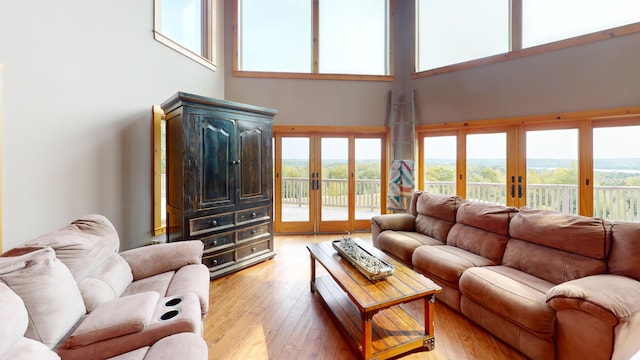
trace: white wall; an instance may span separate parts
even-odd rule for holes
[[[60,228],[77,217],[89,213],[101,213],[110,218],[119,231],[123,250],[148,243],[152,237],[151,148],[151,106],[162,102],[179,90],[220,98],[224,96],[224,68],[221,55],[218,71],[214,72],[153,40],[153,0],[117,0],[103,1],[93,0],[27,1],[0,0],[0,63],[4,63],[3,96],[2,182],[3,200],[3,250],[7,250],[44,233]],[[224,33],[220,25],[218,33],[221,40]],[[222,41],[218,41],[220,54],[222,50]],[[222,0],[217,7],[222,11]]]

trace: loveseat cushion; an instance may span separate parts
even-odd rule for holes
[[[636,222],[617,221],[612,224],[612,240],[611,251],[608,260],[608,272],[614,274],[626,276],[640,281],[640,254],[640,223]]]
[[[119,250],[119,238],[116,230],[112,224],[106,217],[96,214],[90,214],[77,219],[67,226],[56,231],[51,232],[29,241],[24,245],[33,246],[48,246],[55,250],[57,258],[61,260],[69,269],[78,282],[95,271],[98,267]]]
[[[463,295],[490,312],[499,315],[503,318],[515,323],[542,338],[550,338],[554,335],[555,321],[555,311],[546,302],[546,294],[555,284],[506,266],[471,267],[460,276],[460,290]],[[462,313],[471,318],[478,318],[482,314],[469,314],[470,309],[466,309],[463,301],[462,306]]]
[[[120,296],[133,279],[131,269],[126,261],[122,259],[118,253],[119,245],[119,238],[116,230],[112,223],[104,216],[97,214],[90,214],[77,219],[67,226],[56,231],[48,233],[26,243],[29,246],[48,246],[54,249],[57,257],[68,267],[79,285],[87,310],[91,311],[100,303],[115,299]]]
[[[25,336],[43,343],[50,348],[54,347],[72,328],[85,313],[85,307],[78,287],[68,268],[56,258],[55,252],[49,247],[20,247],[8,251],[0,257],[0,282],[4,282],[22,299],[29,314],[29,323]]]
[[[141,331],[149,324],[160,297],[159,293],[153,292],[148,292],[120,298],[99,305],[83,319],[66,341],[66,348],[75,348],[89,345],[101,341]]]

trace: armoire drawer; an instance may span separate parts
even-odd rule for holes
[[[240,225],[252,222],[268,220],[271,218],[270,213],[270,207],[258,207],[260,208],[255,208],[238,211],[236,214],[236,224]]]
[[[226,213],[222,214],[190,219],[189,223],[190,227],[190,235],[192,236],[215,231],[222,230],[226,228],[230,228],[234,226],[234,213]]]
[[[270,223],[265,223],[259,225],[248,227],[237,231],[237,239],[238,243],[258,238],[264,236],[270,235]]]
[[[237,249],[237,261],[241,261],[247,258],[253,257],[265,252],[269,251],[271,248],[271,239],[267,239],[262,241],[261,241],[245,246],[241,247]]]
[[[235,244],[235,232],[234,231],[218,234],[202,239],[204,245],[204,249],[205,253],[208,252],[215,251],[222,247],[226,246],[230,246]]]
[[[218,268],[223,267],[229,263],[234,262],[235,258],[235,250],[228,250],[230,251],[223,252],[215,255],[209,256],[203,256],[202,263],[207,266],[210,270],[214,270]]]

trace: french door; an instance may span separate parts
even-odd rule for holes
[[[581,202],[589,202],[587,193],[580,196],[579,184],[588,182],[590,175],[585,169],[588,165],[582,159],[582,166],[578,167],[581,152],[588,151],[579,147],[580,142],[584,146],[585,141],[579,141],[581,130],[578,122],[564,122],[560,125],[542,124],[489,127],[442,132],[434,131],[423,134],[420,151],[420,181],[423,189],[432,192],[446,194],[458,194],[471,201],[478,201],[519,207],[526,206],[548,209],[575,214],[579,213]]]
[[[384,144],[382,136],[360,136],[353,134],[276,134],[274,138],[274,200],[275,216],[274,223],[275,231],[281,233],[340,233],[370,230],[370,217],[381,212],[386,194],[383,179],[386,184],[383,168],[383,153]]]

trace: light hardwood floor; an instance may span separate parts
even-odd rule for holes
[[[274,238],[277,255],[274,259],[210,282],[210,311],[205,321],[204,336],[209,348],[209,359],[243,359],[357,359],[317,297],[310,292],[310,260],[306,244],[314,242],[334,240],[337,235],[287,235]],[[516,351],[443,304],[436,302],[435,331],[436,347],[434,351],[410,354],[402,358],[407,360],[426,359],[430,360],[487,359],[527,359]],[[419,320],[422,315],[422,306],[419,302],[405,305]],[[353,235],[371,242],[371,234]]]

